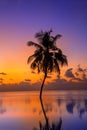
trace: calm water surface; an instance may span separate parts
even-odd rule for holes
[[[42,110],[39,98],[39,93],[37,92],[13,92],[11,93],[0,93],[0,130],[40,130],[39,126],[40,122],[44,127],[45,121],[45,119]],[[54,122],[55,126],[59,121],[61,117],[62,121],[62,130],[87,130],[87,91],[60,91],[56,92],[43,92],[43,102],[45,111],[49,121],[50,127]]]

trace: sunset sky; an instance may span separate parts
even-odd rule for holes
[[[68,59],[68,67],[63,68],[61,72],[61,78],[59,79],[56,78],[56,75],[53,74],[53,76],[49,76],[47,80],[47,83],[51,81],[53,82],[59,80],[59,83],[64,81],[65,82],[70,83],[74,82],[74,84],[78,82],[80,82],[84,84],[82,85],[87,85],[87,0],[34,0],[0,0],[0,85],[2,86],[10,84],[10,85],[15,84],[19,85],[23,83],[24,84],[28,83],[29,85],[33,83],[37,83],[37,84],[42,81],[42,74],[39,76],[30,70],[28,65],[27,64],[27,59],[29,55],[33,53],[34,49],[35,48],[30,48],[26,45],[27,41],[33,41],[37,42],[34,36],[36,32],[43,30],[43,31],[53,29],[53,31],[52,35],[58,34],[58,33],[62,35],[62,38],[57,42],[57,46],[63,50],[64,54],[66,54]]]

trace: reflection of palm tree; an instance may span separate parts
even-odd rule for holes
[[[61,130],[62,123],[62,119],[61,118],[59,122],[56,126],[53,122],[52,127],[50,127],[48,119],[45,111],[42,99],[41,97],[40,101],[42,109],[46,122],[45,126],[43,126],[41,122],[39,123],[40,129],[41,130]]]
[[[60,68],[59,64],[60,65],[64,66],[62,65],[67,64],[67,59],[65,55],[64,56],[62,52],[56,45],[56,40],[60,38],[62,36],[59,34],[54,37],[52,36],[51,35],[52,30],[51,30],[47,32],[45,32],[41,31],[40,33],[36,33],[36,36],[34,36],[38,39],[39,43],[40,44],[35,43],[31,41],[28,42],[28,46],[34,46],[38,49],[36,50],[35,50],[34,54],[30,56],[29,55],[28,62],[29,64],[31,61],[31,68],[34,69],[32,70],[37,69],[39,74],[39,72],[43,72],[44,74],[44,78],[41,86],[40,95],[40,99],[42,96],[42,92],[44,84],[46,78],[48,73],[50,72],[50,73],[54,71],[54,72],[58,72],[59,76],[60,74]]]
[[[46,122],[46,126],[49,127],[48,119],[46,115],[45,110],[43,104],[42,98],[40,98],[40,101],[42,109]]]

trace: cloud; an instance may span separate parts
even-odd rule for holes
[[[0,72],[0,75],[6,75],[8,74],[4,72]]]
[[[51,76],[47,76],[47,78],[51,78]]]
[[[32,80],[28,79],[25,79],[26,82],[30,82]]]
[[[81,76],[82,78],[82,80],[86,80],[87,78],[87,68],[83,68],[79,66],[81,65],[79,63],[77,70],[77,72],[75,73],[77,76]]]
[[[82,81],[82,79],[76,77],[75,76],[74,81]]]
[[[72,72],[73,68],[68,69],[65,73],[65,76],[68,78],[75,78],[74,74]]]
[[[80,64],[76,66],[78,66],[78,67],[77,71],[80,72],[87,72],[87,68],[84,68],[84,70],[81,66],[80,68]]]
[[[20,82],[19,84],[3,84],[3,82],[0,86],[0,92],[4,92],[5,90],[5,92],[16,91],[32,91],[30,90],[34,91],[37,90],[35,91],[40,90],[40,85],[41,87],[40,83],[30,84],[31,83],[24,81],[26,82],[22,81],[24,82]]]
[[[8,79],[12,81],[13,79],[12,78]]]
[[[76,79],[80,81],[78,82],[74,82],[70,81],[72,80],[68,81],[64,79],[59,78],[55,80],[55,81],[44,85],[44,90],[87,90],[87,79],[84,80]],[[27,81],[23,82],[25,81],[21,82],[18,84],[3,84],[3,82],[0,86],[0,92],[5,92],[3,91],[7,92],[10,91],[8,92],[13,91],[40,91],[41,84],[40,83],[30,84],[30,82],[25,82]]]
[[[80,65],[78,65],[78,72],[83,72],[84,71],[83,68],[80,67]]]
[[[83,68],[79,66],[81,65],[78,65],[77,71],[76,69],[73,73],[72,70],[75,70],[73,68],[69,68],[65,73],[65,75],[66,77],[71,79],[71,81],[82,81],[87,79],[87,68]],[[76,71],[76,72],[75,73],[75,71]]]
[[[31,73],[36,74],[33,70]]]
[[[87,74],[83,73],[82,76],[83,80],[87,80]]]
[[[1,78],[0,77],[0,81],[3,81],[5,79]]]
[[[0,78],[0,84],[2,84],[4,79],[2,78]]]
[[[77,72],[75,72],[75,75],[78,76],[80,74]]]
[[[56,79],[55,82],[53,82],[48,84],[46,85],[48,86],[44,87],[47,91],[48,89],[51,90],[87,90],[87,79],[83,80],[82,80],[78,78],[73,78],[78,81],[80,82],[72,82],[72,80],[66,81],[68,80],[62,79]]]

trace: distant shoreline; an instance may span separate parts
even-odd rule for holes
[[[62,90],[58,89],[60,90],[43,90],[43,94],[45,92],[52,92],[65,91],[87,91],[87,88],[86,90],[82,89],[78,90],[79,89],[75,90],[74,89],[70,90]],[[9,92],[41,92],[38,90],[24,90],[26,91],[22,90],[18,90],[16,91],[0,91],[0,93]]]

